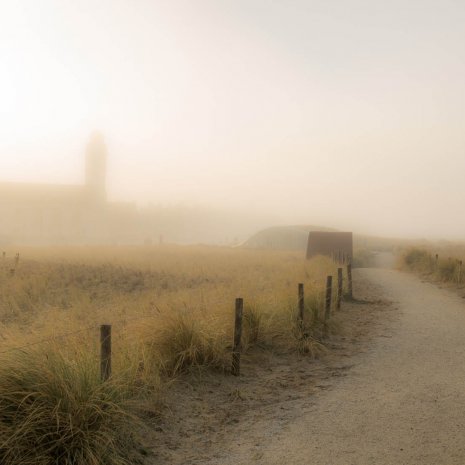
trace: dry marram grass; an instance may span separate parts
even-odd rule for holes
[[[145,414],[157,412],[156,401],[159,391],[170,379],[186,371],[210,369],[224,372],[229,370],[234,316],[234,298],[244,297],[244,351],[259,345],[262,349],[294,351],[315,355],[324,348],[322,341],[326,323],[321,319],[325,277],[335,273],[335,264],[321,256],[306,262],[299,253],[222,248],[165,246],[156,248],[120,247],[106,248],[22,249],[19,264],[11,250],[3,261],[0,276],[0,320],[1,326],[0,361],[0,462],[5,465],[94,464],[128,464],[137,462],[137,439],[133,434]],[[98,326],[103,323],[113,324],[113,377],[103,384],[99,378]],[[297,285],[300,281],[305,284],[306,307],[303,325],[297,322]],[[16,265],[14,276],[9,270]]]

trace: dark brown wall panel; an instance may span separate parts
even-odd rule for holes
[[[307,251],[307,259],[317,255],[336,256],[344,256],[346,259],[353,256],[353,234],[350,232],[325,232],[313,231],[309,233]]]

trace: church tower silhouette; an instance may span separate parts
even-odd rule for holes
[[[107,157],[107,151],[103,136],[101,133],[96,131],[97,132],[92,133],[86,149],[86,186],[95,201],[103,202],[106,201],[106,179]]]

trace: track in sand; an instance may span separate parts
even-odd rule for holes
[[[331,389],[320,391],[310,400],[303,399],[295,417],[280,430],[263,429],[263,424],[257,423],[261,431],[243,430],[245,437],[227,451],[224,456],[205,463],[227,465],[248,465],[252,463],[271,465],[385,465],[454,465],[465,464],[465,301],[451,292],[420,281],[416,276],[389,269],[359,269],[359,278],[374,283],[382,288],[386,297],[395,302],[399,310],[399,317],[392,321],[383,333],[371,341],[366,351],[354,356],[351,361],[354,365],[346,377],[341,378]],[[253,437],[255,442],[247,441],[247,437]]]

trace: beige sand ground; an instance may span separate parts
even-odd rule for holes
[[[202,463],[222,465],[264,464],[269,465],[313,464],[318,465],[363,465],[367,464],[444,465],[465,464],[465,303],[459,296],[428,283],[424,283],[414,276],[386,269],[360,270],[360,278],[380,285],[391,299],[398,302],[401,317],[397,320],[391,320],[382,337],[372,340],[367,351],[352,357],[350,362],[355,365],[346,377],[339,379],[330,389],[319,391],[309,398],[300,400],[293,419],[284,425],[270,419],[266,423],[259,421],[244,428],[237,427],[237,434],[223,454]]]

